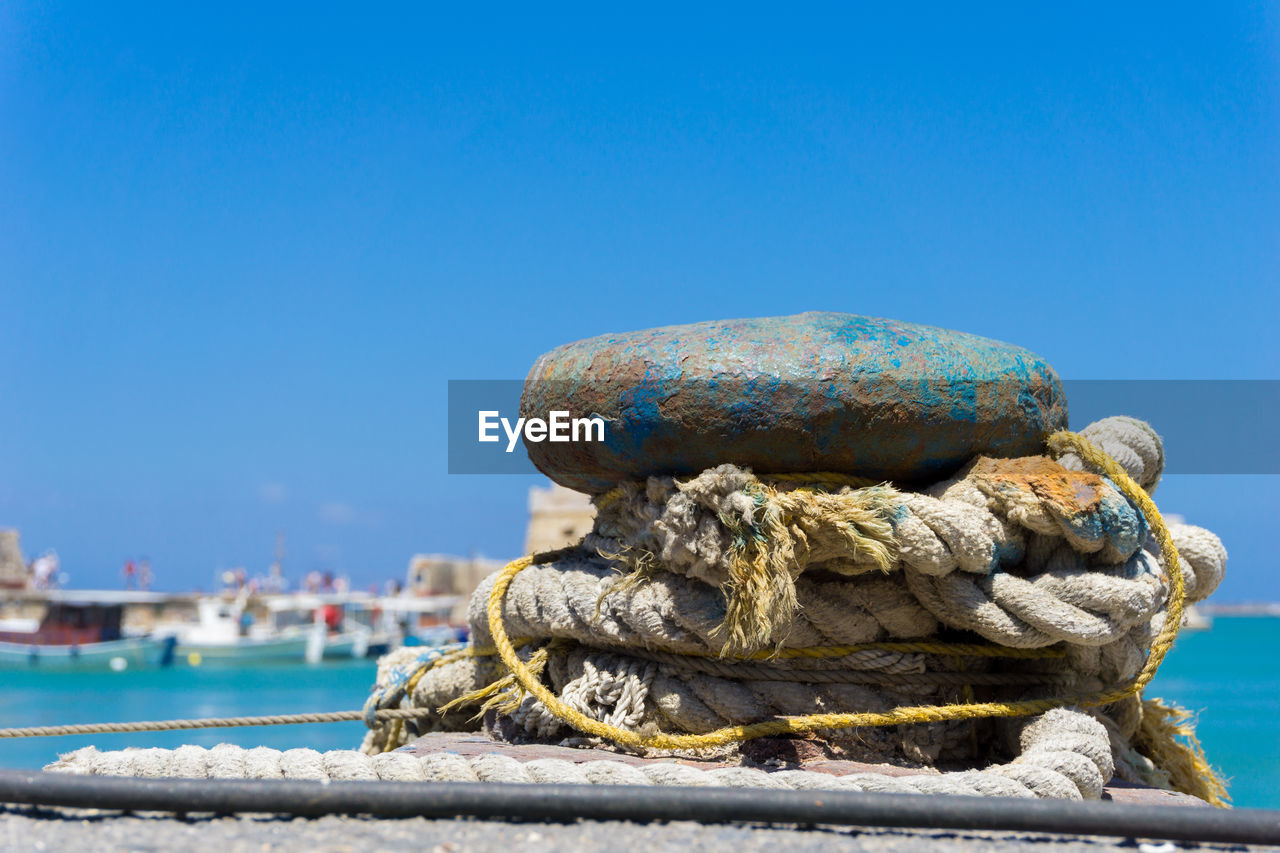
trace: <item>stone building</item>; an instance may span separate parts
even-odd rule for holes
[[[525,544],[525,553],[537,553],[567,546],[575,543],[591,530],[596,512],[587,495],[553,484],[548,488],[534,487],[530,489],[528,506],[530,515]]]
[[[555,485],[548,488],[532,487],[529,493],[529,520],[526,534],[525,553],[534,553],[559,548],[576,542],[591,529],[594,518],[594,509],[586,495]],[[486,577],[501,570],[506,564],[506,560],[433,554],[418,554],[411,558],[406,578],[409,591],[415,595],[457,595],[463,598],[450,614],[450,621],[455,624],[466,623],[468,602],[472,593]]]
[[[504,561],[475,557],[418,554],[411,558],[407,574],[408,590],[415,595],[457,595],[463,597],[449,614],[449,621],[453,624],[466,624],[468,603],[471,595],[485,577],[498,571],[505,565]]]
[[[0,589],[25,589],[28,585],[28,568],[20,546],[20,535],[17,529],[0,530]]]

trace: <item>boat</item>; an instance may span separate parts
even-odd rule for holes
[[[361,659],[368,656],[371,645],[372,632],[366,629],[357,628],[353,630],[330,633],[322,624],[317,623],[310,634],[304,659],[309,663],[315,663],[325,659],[341,659],[350,658]]]
[[[304,660],[310,636],[306,630],[280,630],[271,621],[261,625],[252,616],[247,595],[242,595],[230,600],[213,596],[201,597],[195,601],[196,622],[169,624],[158,627],[158,632],[174,638],[176,644],[174,657],[178,663],[192,666],[236,664],[250,662],[300,662]]]
[[[358,592],[339,595],[297,596],[290,600],[268,602],[267,607],[279,611],[291,610],[313,614],[312,632],[313,644],[308,659],[380,656],[403,645],[416,646],[444,645],[458,641],[466,629],[448,623],[449,613],[465,600],[461,595],[393,595],[373,597]]]
[[[374,637],[386,636],[389,647],[446,645],[464,639],[467,632],[466,626],[453,625],[449,621],[450,613],[464,600],[464,596],[448,594],[428,594],[424,595],[401,595],[381,597],[369,603],[368,607],[379,628]],[[355,618],[362,618],[357,610]]]
[[[175,657],[178,662],[192,666],[260,662],[299,662],[316,663],[328,659],[364,658],[372,651],[386,651],[392,640],[375,625],[369,595],[359,593],[251,595],[243,591],[233,598],[206,596],[195,601],[196,618],[194,622],[168,623],[157,630],[176,639]]]
[[[171,639],[152,635],[127,636],[122,629],[124,606],[139,603],[146,594],[105,591],[51,591],[41,596],[46,610],[40,618],[15,618],[0,620],[0,669],[83,670],[99,669],[116,671],[169,665],[173,659],[175,642]]]
[[[301,643],[298,659],[312,664],[327,659],[362,658],[367,657],[373,630],[368,626],[357,623],[348,616],[350,608],[369,596],[356,593],[331,593],[311,594],[301,593],[266,597],[263,602],[267,616],[265,628],[278,637],[287,638]]]

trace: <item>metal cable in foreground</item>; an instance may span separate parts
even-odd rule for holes
[[[1112,803],[1008,800],[998,798],[716,788],[678,788],[618,786],[373,782],[320,782],[260,780],[143,779],[0,770],[0,802],[81,808],[218,814],[269,813],[303,816],[341,814],[385,817],[524,819],[537,821],[592,820],[727,822],[845,825],[1035,832],[1243,844],[1273,844],[1280,840],[1280,811],[1122,805]]]
[[[44,737],[91,734],[106,734],[242,727],[342,722],[366,720],[366,712],[362,710],[349,711],[210,718],[180,719],[110,723],[70,724],[65,725],[0,728],[0,738]],[[412,719],[433,714],[435,710],[426,708],[382,709],[376,711],[376,719],[380,721]]]

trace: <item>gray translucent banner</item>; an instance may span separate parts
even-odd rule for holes
[[[1167,474],[1280,474],[1280,448],[1275,440],[1275,426],[1280,420],[1280,380],[1065,380],[1063,384],[1068,402],[1070,429],[1078,430],[1098,419],[1113,415],[1129,415],[1149,422],[1164,439]],[[524,380],[450,380],[448,390],[448,470],[450,474],[537,474],[525,451],[525,430],[513,437],[519,416]],[[597,413],[566,411],[564,415],[536,413],[546,424],[543,441],[553,432],[570,446],[574,441],[595,440],[600,427],[585,422]],[[759,387],[749,383],[735,388],[719,382],[707,395],[721,401],[740,399],[745,405],[758,397]],[[974,383],[964,397],[978,400],[1004,389],[992,388],[993,383]],[[830,387],[816,383],[812,388],[796,387],[795,396],[830,394]],[[921,383],[902,383],[903,398],[921,395]],[[612,432],[614,424],[603,417],[607,443],[626,439]],[[885,383],[876,383],[875,395],[883,399]],[[495,440],[481,441],[480,434],[487,423],[487,436]],[[544,399],[557,397],[555,393],[539,395]],[[844,389],[843,395],[856,394],[854,389]]]

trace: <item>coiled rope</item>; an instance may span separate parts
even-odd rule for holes
[[[514,577],[529,567],[554,560],[561,551],[512,560],[497,576],[487,602],[488,625],[499,658],[522,690],[536,698],[552,715],[580,732],[628,746],[662,750],[705,749],[767,736],[800,734],[833,729],[886,726],[979,718],[1029,716],[1072,705],[1088,708],[1111,704],[1137,694],[1151,681],[1176,637],[1182,621],[1185,589],[1176,546],[1154,502],[1118,463],[1080,434],[1062,431],[1050,435],[1046,443],[1058,455],[1071,451],[1106,474],[1144,514],[1160,548],[1160,561],[1172,583],[1166,622],[1155,639],[1146,663],[1129,684],[1109,689],[1030,700],[902,707],[883,712],[831,713],[784,717],[750,724],[729,726],[703,734],[641,733],[592,718],[561,701],[521,659],[506,630],[502,617],[503,600]],[[957,653],[945,643],[931,644],[941,653]],[[887,650],[891,644],[869,643],[862,648]]]
[[[687,480],[655,477],[598,499],[597,524],[583,546],[515,561],[485,583],[472,599],[471,626],[476,643],[492,643],[497,655],[421,668],[408,652],[384,657],[374,702],[439,707],[443,717],[378,728],[365,737],[365,752],[383,752],[426,730],[475,730],[467,711],[495,709],[485,723],[501,737],[556,742],[566,729],[640,750],[732,751],[752,737],[830,732],[820,742],[872,761],[965,762],[979,754],[979,730],[962,722],[1008,719],[1010,724],[981,736],[995,749],[1013,721],[1072,705],[1107,728],[1119,778],[1183,790],[1222,804],[1225,790],[1205,761],[1183,712],[1140,697],[1175,639],[1186,601],[1204,599],[1220,581],[1227,554],[1211,532],[1183,525],[1173,534],[1145,492],[1158,481],[1163,459],[1158,437],[1145,423],[1117,417],[1045,440],[1059,464],[1043,458],[974,461],[961,475],[918,493],[855,484],[835,475],[797,475],[776,488],[728,465]],[[928,637],[948,628],[973,631],[993,644],[953,643]],[[728,637],[736,597],[747,630]],[[755,618],[773,647],[752,649]],[[785,619],[788,586],[796,606],[794,626]],[[1009,665],[990,672],[983,659],[1011,658]],[[839,706],[861,708],[858,713],[809,712]],[[976,701],[976,689],[983,687],[1001,701]],[[808,565],[823,571],[812,579],[797,577]],[[1150,534],[1154,555],[1140,550]]]

